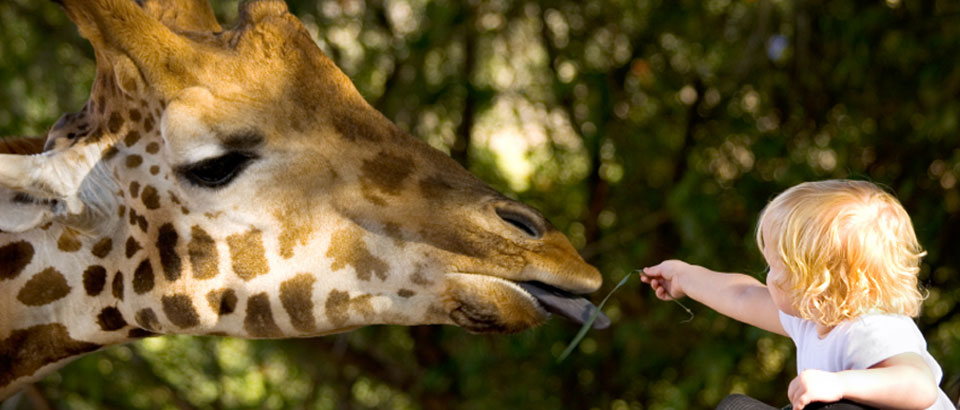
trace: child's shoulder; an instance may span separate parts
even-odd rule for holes
[[[877,314],[867,314],[852,320],[848,323],[840,326],[835,330],[843,333],[846,355],[850,362],[847,368],[866,368],[884,359],[900,353],[911,352],[922,354],[926,354],[926,342],[921,332],[912,319],[903,315]]]
[[[933,375],[938,384],[942,378],[942,370],[937,362],[927,351],[927,344],[917,325],[910,317],[902,315],[880,314],[868,314],[850,321],[845,339],[844,358],[844,369],[866,369],[881,361],[898,354],[905,353],[915,353],[920,355],[930,368]]]
[[[837,330],[841,330],[852,336],[865,336],[874,335],[882,337],[890,336],[905,337],[918,337],[922,339],[922,335],[913,319],[905,315],[876,313],[862,315],[851,320],[846,324],[839,326]]]

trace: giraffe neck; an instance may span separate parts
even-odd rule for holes
[[[157,122],[163,105],[140,94],[124,93],[116,84],[113,71],[99,72],[90,99],[80,112],[63,115],[44,138],[9,140],[0,145],[0,151],[16,154],[34,154],[42,150],[55,151],[69,148],[79,143],[102,146],[102,157],[90,171],[79,193],[86,207],[81,214],[65,216],[34,229],[17,234],[0,232],[0,387],[0,399],[32,380],[84,353],[152,334],[133,323],[124,307],[125,287],[132,285],[122,277],[130,262],[120,256],[137,248],[126,239],[133,238],[123,216],[128,216],[132,224],[145,227],[146,220],[114,195],[124,190],[118,184],[122,168],[136,168],[142,161],[142,152],[159,151]],[[156,139],[133,149],[144,137]],[[128,86],[129,91],[136,91],[137,86]],[[145,171],[158,173],[158,169]]]
[[[18,235],[0,234],[0,369],[0,397],[83,354],[108,346],[156,334],[174,333],[266,338],[317,335],[341,332],[372,323],[412,324],[432,315],[435,323],[448,322],[441,307],[418,301],[426,288],[440,285],[423,279],[430,276],[411,263],[396,271],[370,253],[362,241],[358,227],[340,227],[332,237],[339,242],[325,245],[332,269],[330,273],[297,271],[291,266],[304,266],[302,259],[318,257],[292,250],[290,258],[281,257],[279,236],[273,238],[253,226],[226,235],[216,227],[234,225],[223,216],[201,216],[221,223],[188,228],[166,223],[140,230],[140,217],[124,220],[130,231],[111,236],[90,235],[58,223]],[[383,316],[380,312],[397,305],[408,305],[411,316]],[[364,293],[355,291],[357,282],[366,282]],[[398,287],[397,281],[420,282]],[[268,259],[268,251],[278,256]]]

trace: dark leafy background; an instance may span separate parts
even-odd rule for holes
[[[427,0],[289,0],[291,10],[302,19],[318,43],[356,83],[365,97],[402,127],[448,153],[497,188],[540,208],[606,276],[602,295],[631,270],[674,256],[717,269],[763,275],[764,265],[751,237],[759,210],[771,196],[800,181],[830,178],[866,178],[891,188],[911,214],[927,254],[920,278],[929,295],[918,323],[945,372],[944,389],[955,398],[960,380],[960,290],[958,286],[960,207],[957,180],[960,169],[960,4],[953,1],[757,0],[478,0],[450,2]],[[795,373],[791,341],[735,322],[691,301],[693,321],[675,304],[659,302],[634,279],[613,297],[606,310],[615,323],[610,330],[591,332],[569,360],[554,362],[578,328],[560,321],[514,336],[475,336],[453,327],[374,327],[327,338],[254,342],[229,338],[159,337],[89,355],[53,374],[1,408],[27,408],[46,403],[56,408],[295,409],[662,409],[711,408],[729,392],[745,392],[777,405],[786,403],[785,388]],[[0,11],[0,135],[40,135],[61,113],[81,108],[93,76],[92,51],[55,3],[30,0],[3,0]],[[215,1],[215,10],[228,25],[236,16],[236,1]]]

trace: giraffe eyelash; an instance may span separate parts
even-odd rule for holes
[[[231,151],[217,157],[206,159],[195,163],[182,166],[178,168],[178,173],[192,184],[207,188],[218,188],[228,184],[234,180],[251,162],[259,158],[256,154],[247,152]]]

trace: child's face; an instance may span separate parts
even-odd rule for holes
[[[786,268],[778,254],[775,247],[768,238],[774,238],[765,229],[763,233],[764,243],[763,255],[769,267],[766,282],[768,289],[775,304],[779,310],[789,315],[799,317],[799,313],[793,306],[789,294],[782,289],[778,283],[787,283],[788,278]]]

